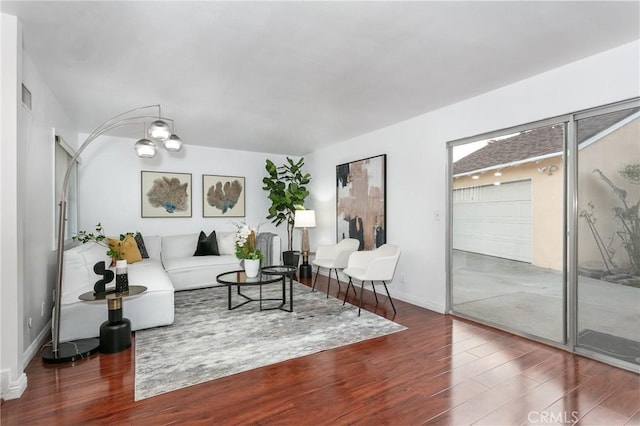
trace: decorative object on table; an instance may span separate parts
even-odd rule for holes
[[[203,201],[203,217],[245,217],[245,177],[228,176],[202,175]]]
[[[113,281],[114,277],[114,272],[106,268],[106,265],[104,261],[100,261],[95,264],[93,268],[94,272],[98,275],[102,275],[104,277],[97,281],[94,286],[94,295],[98,296],[107,294],[106,285]]]
[[[309,256],[310,250],[309,243],[308,228],[316,227],[315,211],[313,210],[300,209],[295,211],[294,226],[296,228],[302,228],[301,252],[302,256],[302,263],[300,266],[300,278],[311,278],[312,274],[312,269],[309,263]]]
[[[263,190],[268,191],[271,204],[268,217],[277,227],[285,221],[287,228],[287,252],[283,252],[283,262],[287,265],[298,266],[299,260],[299,254],[292,251],[293,241],[294,213],[296,209],[303,208],[305,199],[310,195],[305,185],[310,184],[311,178],[310,173],[303,173],[304,157],[295,162],[287,156],[287,162],[283,165],[278,167],[271,160],[267,159],[265,168],[269,176],[263,178]]]
[[[346,238],[353,238],[360,241],[359,250],[372,250],[386,243],[386,154],[376,156],[336,166],[336,183],[337,242]]]
[[[79,157],[86,147],[100,136],[110,131],[124,126],[139,123],[152,122],[149,127],[152,139],[142,139],[135,143],[136,154],[141,158],[150,158],[155,156],[157,149],[156,143],[162,142],[165,149],[170,152],[180,151],[182,147],[182,141],[173,133],[173,129],[169,131],[166,121],[170,121],[173,127],[173,120],[162,116],[160,105],[150,105],[132,109],[116,115],[99,125],[84,141],[69,162],[60,191],[60,197],[57,234],[56,263],[57,269],[56,273],[54,311],[52,322],[52,344],[44,349],[42,357],[44,362],[55,363],[71,362],[89,355],[97,350],[99,343],[96,339],[85,339],[78,341],[60,343],[60,311],[62,292],[64,249],[64,242],[67,202],[67,191],[70,179]],[[150,109],[157,110],[155,114],[151,114]]]
[[[128,291],[129,287],[128,279],[127,264],[127,260],[123,259],[116,261],[116,286],[115,290],[119,293]]]
[[[236,255],[237,258],[243,260],[243,265],[246,276],[252,278],[258,276],[260,263],[263,258],[262,252],[256,249],[256,235],[259,228],[255,229],[250,228],[246,223],[236,223],[236,235],[235,239]]]
[[[191,207],[192,177],[191,173],[178,173],[145,171],[141,171],[141,213],[143,218],[186,217],[192,217]]]

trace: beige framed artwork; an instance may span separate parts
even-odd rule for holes
[[[192,175],[189,173],[179,173],[147,171],[141,171],[141,217],[146,218],[188,217],[192,216],[191,198],[192,188]]]
[[[345,238],[353,238],[360,241],[359,250],[372,250],[386,243],[386,154],[380,155],[346,163],[336,166],[336,180],[337,184],[336,193],[337,240],[339,241]]]
[[[245,178],[236,176],[203,175],[202,179],[203,197],[203,217],[245,217]]]

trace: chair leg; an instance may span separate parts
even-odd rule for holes
[[[331,279],[331,274],[332,268],[329,268],[328,279],[327,283],[326,298],[328,298],[329,294],[330,283]]]
[[[376,302],[376,307],[379,303],[377,295],[375,288],[375,286],[374,281],[371,281],[372,287],[374,294]]]
[[[347,290],[346,290],[343,302],[343,305],[345,305],[349,290],[352,286],[353,286],[351,277],[349,277],[349,281],[348,283]],[[354,288],[354,293],[355,291],[355,286]]]
[[[365,281],[362,281],[361,285],[360,298],[359,308],[358,312],[358,316],[360,316],[362,305],[363,292],[364,284]],[[355,287],[354,290],[355,292]]]
[[[385,281],[382,281],[386,291],[389,299],[391,303],[394,313],[395,314],[397,313],[396,309],[393,303],[393,301],[388,291],[388,289]]]
[[[313,285],[311,291],[313,292],[315,289],[317,279],[319,272],[320,267],[318,266],[317,265],[316,275],[314,279]]]

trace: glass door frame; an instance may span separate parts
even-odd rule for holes
[[[518,335],[622,368],[637,372],[637,366],[577,346],[578,314],[578,241],[577,236],[578,214],[578,145],[576,126],[577,120],[630,108],[640,107],[640,97],[626,100],[524,124],[455,140],[447,141],[446,185],[446,203],[447,207],[446,222],[446,313],[488,325]],[[563,183],[563,223],[563,298],[563,342],[557,342],[488,322],[456,312],[453,307],[452,259],[453,255],[453,178],[452,171],[454,147],[536,128],[565,123],[565,137],[563,151],[564,170]]]

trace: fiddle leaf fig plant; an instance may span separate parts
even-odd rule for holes
[[[295,161],[288,157],[285,164],[281,166],[276,166],[271,160],[267,159],[265,168],[267,172],[268,176],[263,178],[263,190],[268,191],[268,197],[272,203],[269,209],[268,219],[277,226],[286,222],[288,238],[288,250],[292,249],[293,232],[295,213],[296,209],[304,208],[304,202],[309,194],[306,185],[310,183],[311,177],[309,173],[303,172],[304,158]]]

